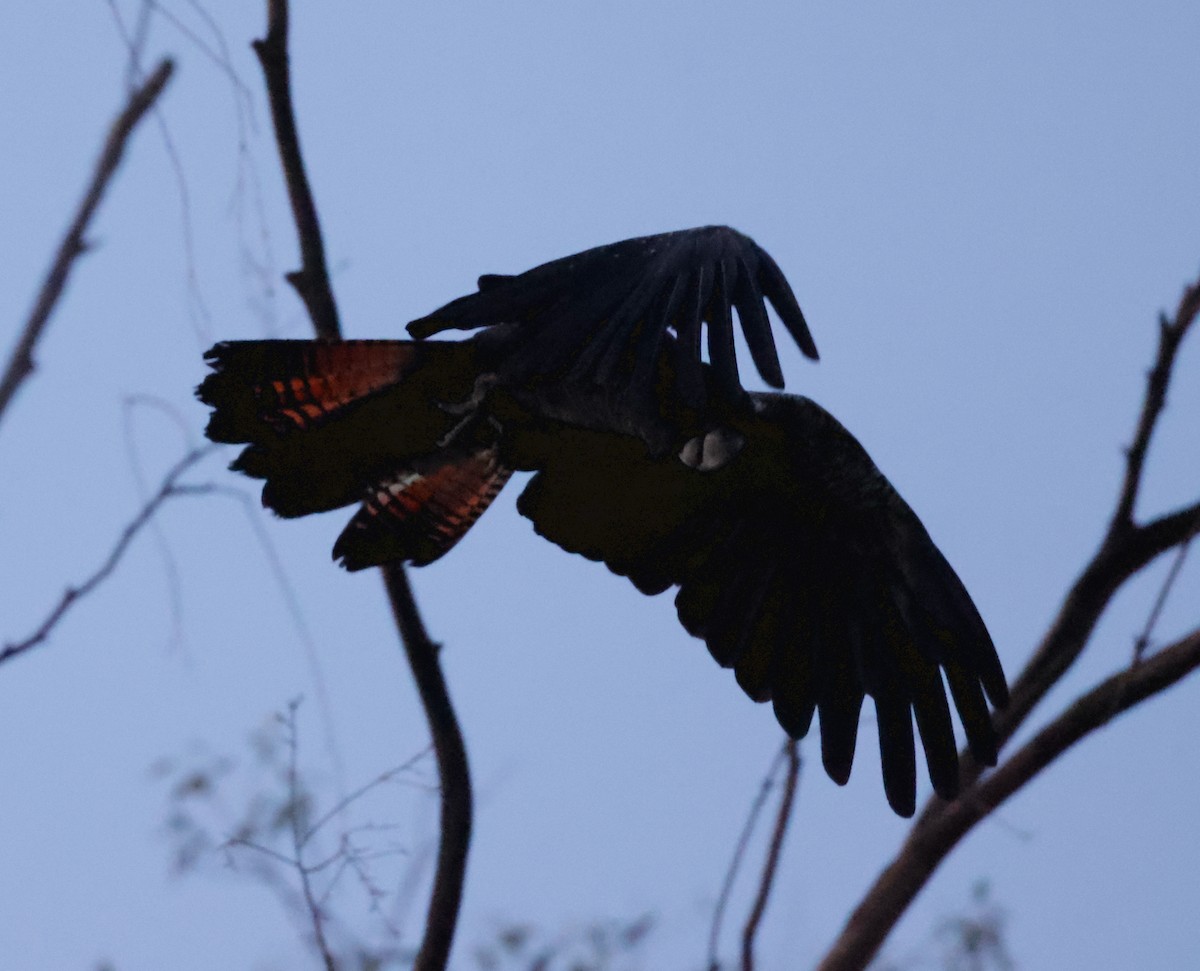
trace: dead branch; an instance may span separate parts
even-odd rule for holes
[[[1139,526],[1134,522],[1133,509],[1141,482],[1147,449],[1166,400],[1166,392],[1182,341],[1200,313],[1200,279],[1183,293],[1173,321],[1160,317],[1158,345],[1155,362],[1149,373],[1146,392],[1133,442],[1127,451],[1126,473],[1113,517],[1100,548],[1072,588],[1049,632],[1014,684],[1010,705],[997,715],[997,726],[1002,739],[1007,740],[1081,653],[1101,615],[1118,588],[1158,555],[1192,538],[1200,529],[1200,502]]]
[[[75,261],[87,248],[86,232],[123,156],[130,135],[158,98],[172,75],[174,63],[164,58],[141,86],[131,92],[124,107],[114,120],[95,166],[92,178],[73,219],[60,245],[0,381],[0,418],[4,413],[19,387],[35,370],[34,350],[63,292]]]
[[[395,618],[431,731],[441,784],[440,838],[433,886],[426,918],[424,937],[413,966],[413,971],[443,971],[447,964],[460,908],[473,820],[473,794],[465,745],[439,662],[439,646],[430,639],[421,620],[405,571],[396,563],[383,568],[384,579]]]
[[[251,43],[263,70],[277,144],[301,249],[301,269],[287,274],[287,278],[305,304],[318,336],[331,340],[341,338],[340,321],[328,274],[323,238],[313,196],[302,156],[292,100],[288,43],[289,10],[287,0],[268,0],[268,28],[265,38]]]
[[[863,898],[820,965],[820,971],[849,971],[867,966],[898,919],[948,853],[971,828],[1071,746],[1124,711],[1176,683],[1200,665],[1200,632],[1199,628],[1172,645],[1130,666],[1079,697],[988,776],[964,752],[960,759],[964,782],[962,795],[950,804],[932,796],[920,813],[902,847]],[[1173,319],[1160,318],[1158,347],[1134,437],[1127,454],[1126,473],[1108,530],[1099,548],[1071,588],[1054,622],[1013,686],[1010,705],[996,715],[997,728],[1003,741],[1009,740],[1038,704],[1081,654],[1114,594],[1132,577],[1163,552],[1183,546],[1200,533],[1200,501],[1139,525],[1133,515],[1150,441],[1163,407],[1180,345],[1200,314],[1200,279],[1185,290]]]
[[[1147,389],[1133,442],[1127,450],[1126,473],[1113,519],[1115,528],[1127,528],[1133,525],[1134,508],[1141,482],[1145,459],[1158,418],[1165,406],[1167,389],[1180,344],[1200,311],[1200,279],[1184,290],[1173,321],[1161,314],[1159,320],[1159,344],[1155,362],[1147,376]]]
[[[392,609],[429,724],[441,781],[441,833],[437,866],[422,944],[415,960],[414,971],[443,971],[447,964],[460,907],[472,825],[473,799],[465,745],[440,667],[437,645],[429,638],[402,566],[395,564],[382,568]],[[319,220],[300,148],[291,93],[287,40],[288,10],[287,0],[268,0],[268,29],[264,38],[252,44],[263,70],[280,157],[300,244],[302,268],[287,277],[304,302],[319,338],[341,339],[339,317],[328,274]]]
[[[214,446],[204,446],[190,451],[168,471],[155,495],[148,500],[134,518],[125,526],[109,554],[100,567],[78,586],[67,588],[57,604],[33,634],[23,640],[7,644],[0,652],[0,663],[4,663],[44,642],[67,613],[76,603],[90,594],[113,573],[127,549],[137,535],[153,518],[160,507],[169,499],[180,496],[208,494],[213,488],[210,484],[191,485],[181,484],[178,480],[182,475],[213,450]]]

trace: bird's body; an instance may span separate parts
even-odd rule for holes
[[[875,700],[888,801],[904,816],[913,813],[915,791],[914,714],[936,791],[950,799],[958,789],[957,748],[942,678],[946,679],[976,759],[993,763],[997,744],[986,701],[1003,705],[1008,691],[989,636],[969,596],[916,517],[848,431],[818,405],[802,397],[742,391],[733,361],[731,308],[736,308],[757,366],[769,383],[782,384],[762,298],[770,299],[804,352],[817,356],[804,320],[778,267],[750,239],[718,226],[604,246],[512,277],[481,277],[480,290],[409,326],[418,337],[455,327],[484,328],[464,341],[255,341],[218,344],[207,355],[213,370],[198,392],[215,410],[207,432],[215,440],[249,444],[233,467],[265,480],[263,503],[288,517],[363,502],[333,550],[350,570],[399,559],[421,565],[442,556],[471,526],[516,469],[535,472],[517,504],[539,533],[566,550],[603,562],[650,595],[676,586],[679,618],[756,701],[772,701],[779,723],[794,737],[804,736],[818,714],[825,767],[839,784],[849,777],[863,697]],[[710,365],[700,358],[701,323],[708,326]]]

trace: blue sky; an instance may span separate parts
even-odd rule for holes
[[[301,128],[348,336],[399,336],[404,322],[471,288],[479,272],[513,272],[589,245],[716,221],[752,234],[787,271],[823,354],[819,366],[785,350],[787,385],[830,408],[862,441],[918,513],[973,593],[1011,675],[1028,655],[1110,515],[1154,342],[1154,318],[1200,270],[1200,7],[1163,3],[714,4],[295,5],[293,61]],[[300,693],[306,764],[333,789],[357,783],[421,750],[425,733],[377,578],[336,571],[327,553],[346,515],[265,525],[300,602],[319,677],[240,504],[213,498],[180,500],[160,518],[182,602],[177,624],[161,544],[145,534],[112,580],[32,655],[0,669],[0,953],[13,968],[85,968],[106,957],[120,969],[266,967],[295,953],[294,934],[263,890],[219,872],[186,881],[168,877],[163,794],[147,767],[201,738],[212,751],[243,751],[246,735]],[[669,597],[642,598],[625,582],[540,540],[515,512],[512,486],[453,555],[412,577],[464,723],[480,798],[461,940],[471,945],[511,918],[557,930],[608,915],[660,914],[645,966],[693,969],[703,961],[708,914],[747,806],[778,743],[778,729],[678,626]],[[157,122],[139,132],[38,356],[40,367],[0,425],[0,641],[26,634],[68,584],[93,569],[140,501],[125,443],[124,397],[150,394],[171,403],[196,438],[205,416],[192,397],[205,345],[218,338],[308,335],[301,306],[277,277],[297,259],[249,40],[263,29],[258,4],[211,3],[248,97],[180,31],[156,18],[149,50],[177,55],[180,70],[161,106],[187,189],[190,261],[178,181]],[[1009,912],[1011,948],[1023,967],[1184,967],[1199,951],[1200,847],[1194,827],[1200,775],[1190,741],[1200,735],[1194,679],[1090,738],[975,832],[942,869],[888,943],[891,957],[912,955],[982,877]],[[0,346],[15,335],[121,96],[126,57],[108,5],[51,2],[0,11],[4,197],[0,227]],[[761,949],[765,968],[806,967],[906,832],[886,807],[868,729],[850,785],[838,790],[810,761]],[[1194,420],[1200,406],[1200,344],[1185,351],[1140,502],[1148,514],[1195,498],[1200,487]],[[1046,702],[1044,715],[1126,661],[1166,565],[1161,563],[1117,602],[1078,668]],[[357,810],[401,825],[399,841],[417,853],[434,832],[429,795],[407,786]],[[132,429],[140,464],[152,481],[181,454],[181,432],[160,411],[138,409]],[[1159,626],[1164,639],[1196,626],[1200,567],[1190,563]],[[194,478],[248,489],[213,460]],[[215,45],[191,5],[163,4]]]

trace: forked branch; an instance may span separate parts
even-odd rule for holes
[[[33,633],[22,640],[8,643],[0,651],[0,665],[42,644],[73,606],[90,594],[113,573],[136,536],[153,518],[163,504],[174,497],[209,494],[214,489],[211,484],[190,485],[179,482],[182,475],[213,450],[213,445],[191,450],[169,470],[156,492],[126,525],[104,561],[90,576],[78,585],[67,588],[57,603]]]

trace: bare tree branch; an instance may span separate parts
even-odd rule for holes
[[[323,240],[316,208],[302,157],[292,101],[288,44],[289,13],[287,0],[268,0],[268,28],[265,37],[252,43],[263,70],[277,142],[301,249],[301,269],[286,276],[305,304],[318,336],[332,340],[341,338],[340,321],[328,274]]]
[[[1166,400],[1166,392],[1181,344],[1200,312],[1200,279],[1185,289],[1173,321],[1160,318],[1158,346],[1133,444],[1128,451],[1127,472],[1110,526],[1099,549],[1071,589],[1047,635],[1014,684],[1009,705],[997,715],[997,727],[1002,740],[1008,740],[1042,698],[1081,654],[1099,618],[1116,592],[1126,581],[1159,555],[1200,533],[1200,502],[1140,526],[1132,520],[1133,505],[1140,486],[1146,450]],[[974,766],[969,778],[978,777],[978,766]]]
[[[2,417],[19,387],[35,370],[34,350],[63,292],[75,260],[88,248],[85,234],[123,156],[128,139],[137,125],[158,98],[173,73],[173,63],[165,58],[140,87],[131,92],[124,107],[113,122],[95,167],[91,181],[60,245],[21,334],[0,380],[0,417]]]
[[[1147,389],[1133,442],[1127,450],[1126,473],[1113,519],[1113,528],[1127,528],[1133,525],[1134,508],[1142,477],[1146,455],[1157,420],[1166,403],[1166,393],[1179,346],[1200,311],[1200,279],[1184,290],[1173,320],[1168,320],[1164,314],[1159,317],[1159,346],[1155,362],[1147,376]]]
[[[932,796],[917,818],[904,844],[858,905],[820,966],[820,971],[848,971],[866,966],[899,918],[947,854],[972,827],[1076,742],[1134,705],[1176,683],[1200,665],[1200,632],[1199,628],[1177,642],[1113,676],[1080,697],[987,776],[965,751],[961,757],[963,792],[950,804]],[[1135,523],[1134,510],[1151,438],[1165,402],[1180,345],[1200,314],[1200,279],[1185,290],[1173,319],[1160,318],[1158,347],[1134,437],[1127,454],[1126,473],[1110,525],[1101,546],[1071,588],[1054,622],[1013,686],[1010,704],[996,715],[997,730],[1007,742],[1084,650],[1100,617],[1119,588],[1156,557],[1173,548],[1183,546],[1200,533],[1200,501],[1141,525]],[[1153,613],[1162,608],[1156,599]]]
[[[759,889],[742,935],[742,971],[753,971],[755,939],[769,900],[796,794],[801,766],[797,740],[788,738],[783,751],[787,759],[787,772],[774,828],[761,875]]]
[[[442,971],[447,965],[460,908],[473,821],[473,793],[465,745],[439,662],[439,646],[430,639],[419,615],[405,571],[397,563],[383,567],[384,578],[394,614],[429,724],[441,783],[440,839],[434,881],[426,920],[424,937],[413,966],[413,971]]]
[[[1144,660],[1112,676],[1076,700],[1059,716],[1019,749],[979,785],[976,806],[997,806],[1072,745],[1135,705],[1173,685],[1200,666],[1200,627]]]
[[[73,605],[87,596],[112,574],[135,537],[152,519],[161,505],[171,498],[179,496],[208,494],[214,488],[209,484],[193,485],[179,484],[179,478],[194,465],[213,450],[214,446],[204,446],[190,451],[168,471],[155,495],[144,504],[136,516],[125,526],[108,556],[99,568],[79,586],[67,588],[58,602],[35,632],[23,640],[7,644],[0,652],[0,663],[4,663],[44,642]]]
[[[415,960],[414,971],[443,971],[447,964],[460,908],[472,825],[473,799],[465,745],[439,663],[437,646],[428,636],[402,565],[395,564],[383,567],[386,589],[430,728],[441,781],[441,831],[437,866],[422,944]],[[268,0],[268,28],[265,37],[253,44],[263,70],[281,160],[300,243],[302,267],[286,277],[304,301],[319,337],[340,340],[341,332],[335,299],[330,284],[317,212],[300,149],[291,94],[287,40],[288,10],[287,0]]]

